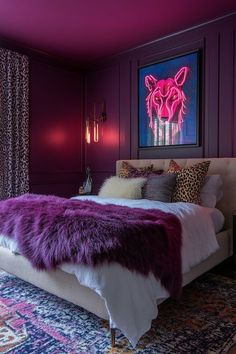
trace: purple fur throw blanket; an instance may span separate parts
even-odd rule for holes
[[[179,296],[182,283],[181,260],[181,223],[175,215],[152,209],[147,210],[109,204],[103,205],[90,201],[71,200],[54,196],[48,196],[27,194],[20,197],[8,199],[0,202],[0,233],[17,241],[20,252],[39,270],[54,269],[63,262],[71,262],[79,264],[94,266],[105,263],[117,262],[132,271],[136,271],[146,276],[151,272],[160,280],[162,284],[169,292],[171,296]]]

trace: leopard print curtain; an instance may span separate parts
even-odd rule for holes
[[[0,48],[0,199],[4,199],[17,196],[25,193],[29,191],[29,105],[28,101],[29,91],[29,65],[27,57],[18,53],[8,50]]]

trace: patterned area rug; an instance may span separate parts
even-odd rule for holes
[[[137,348],[134,351],[121,333],[117,333],[117,345],[115,349],[110,349],[110,337],[107,323],[86,311],[4,272],[0,271],[0,353],[23,354],[31,353],[38,354],[60,354],[64,353],[75,354],[110,354],[143,353],[147,354],[172,353],[179,354],[186,353],[191,354],[236,353],[232,347],[236,342],[236,280],[210,274],[206,274],[185,288],[180,302],[168,300],[161,305],[158,318],[154,321],[151,330],[140,340]]]

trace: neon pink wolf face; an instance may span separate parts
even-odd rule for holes
[[[189,71],[189,67],[182,67],[173,78],[169,78],[161,80],[157,80],[154,76],[148,74],[145,78],[145,84],[150,92],[146,98],[147,106],[147,111],[149,118],[149,125],[155,134],[154,130],[153,113],[156,115],[160,123],[164,125],[166,122],[171,123],[178,123],[178,129],[181,130],[184,119],[185,109],[185,105],[186,97],[182,88],[186,80],[187,75]]]

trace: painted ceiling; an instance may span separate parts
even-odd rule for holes
[[[52,56],[75,61],[79,63],[93,62],[104,57],[110,56],[178,31],[221,17],[236,11],[236,0],[116,0],[0,0],[0,39],[12,41],[21,46],[28,47],[35,50],[47,53]]]

